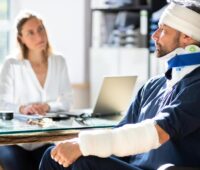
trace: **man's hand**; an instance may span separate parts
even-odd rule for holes
[[[36,114],[45,115],[49,110],[50,109],[48,104],[44,103],[34,103],[36,104],[31,104],[23,106],[20,107],[19,111],[23,114],[28,114],[26,115],[31,114]]]
[[[69,166],[79,158],[82,154],[80,150],[80,148],[78,142],[78,138],[76,138],[74,139],[65,141],[61,143],[60,143],[52,150],[51,155],[52,159],[53,159],[57,162],[64,167],[68,167]]]

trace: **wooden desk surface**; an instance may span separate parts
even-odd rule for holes
[[[29,143],[44,142],[51,142],[60,141],[77,137],[79,130],[73,130],[71,131],[65,130],[61,131],[57,131],[45,132],[36,132],[28,134],[29,133],[15,134],[4,134],[0,135],[0,145],[9,145],[25,143]]]
[[[85,125],[78,123],[75,121],[71,119],[64,121],[57,122],[53,122],[51,126],[45,127],[40,127],[36,125],[30,125],[25,122],[22,122],[18,120],[7,121],[1,121],[0,124],[0,145],[8,145],[25,143],[46,142],[51,142],[64,140],[72,138],[77,137],[79,131],[82,130],[86,129],[105,128],[109,128],[114,126],[114,122],[112,126],[112,120],[110,123],[109,120],[105,120],[105,123],[109,123],[108,124],[104,124],[104,120],[103,121],[95,118],[94,119],[92,118],[93,119],[88,119],[88,120]]]

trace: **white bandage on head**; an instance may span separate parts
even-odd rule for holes
[[[172,3],[168,5],[168,6],[165,10],[160,19],[159,24],[165,24],[185,34],[189,36],[195,40],[200,42],[200,14],[199,14],[196,12],[183,6]]]
[[[81,132],[79,135],[79,141],[80,149],[82,153],[84,156],[93,155],[101,157],[107,157],[113,154],[113,155],[120,156],[125,156],[137,154],[149,151],[149,150],[157,148],[160,146],[159,139],[159,137],[153,120],[146,120],[142,122],[135,124],[128,124],[118,128],[107,130],[98,130]]]

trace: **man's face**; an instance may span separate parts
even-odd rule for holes
[[[155,50],[156,55],[158,58],[162,57],[176,49],[176,48],[181,47],[181,42],[180,37],[181,33],[170,27],[166,25],[160,25],[158,29],[156,30],[152,36],[152,37],[155,42],[156,52]]]

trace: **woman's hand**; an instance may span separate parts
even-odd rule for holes
[[[51,155],[52,159],[53,159],[57,162],[64,167],[68,167],[69,166],[79,158],[82,154],[80,150],[80,148],[78,142],[78,138],[74,138],[76,139],[68,140],[67,140],[56,145],[54,149],[52,149]]]
[[[50,109],[49,105],[46,103],[35,103],[33,104],[32,104],[20,106],[20,110],[19,108],[20,113],[29,115],[30,114],[34,114],[45,115]]]

